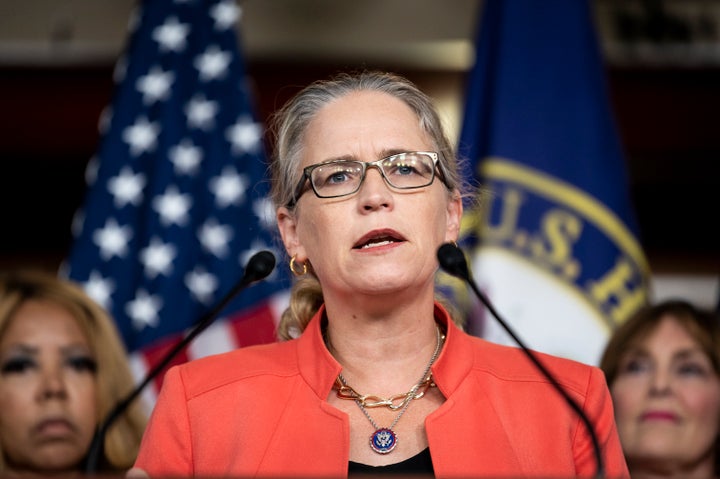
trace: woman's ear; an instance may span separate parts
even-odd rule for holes
[[[453,242],[458,240],[460,232],[460,227],[462,218],[463,210],[462,198],[456,191],[447,205],[447,214],[446,235],[445,240],[448,242]]]
[[[279,207],[276,212],[276,218],[280,234],[287,253],[291,257],[296,257],[300,262],[304,262],[306,260],[304,248],[303,248],[298,235],[296,216],[286,207]]]

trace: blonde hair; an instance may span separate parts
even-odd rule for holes
[[[357,91],[373,91],[387,94],[404,102],[417,116],[419,125],[432,141],[444,173],[444,182],[449,194],[461,194],[470,188],[461,175],[460,159],[456,156],[444,130],[439,116],[431,98],[406,78],[389,72],[363,70],[358,72],[342,72],[326,80],[315,81],[303,89],[272,116],[270,133],[274,138],[274,154],[270,164],[271,196],[276,208],[284,206],[293,212],[295,208],[293,194],[300,175],[301,157],[305,133],[309,125],[322,108],[335,100]],[[314,275],[311,265],[307,263],[307,275],[293,285],[288,309],[283,313],[279,326],[279,337],[284,340],[295,336],[304,330],[307,324],[323,302],[322,287]],[[461,321],[453,314],[454,321],[461,326]]]
[[[28,271],[0,272],[0,338],[4,335],[17,310],[26,302],[31,300],[46,301],[63,308],[75,319],[86,337],[97,363],[96,383],[97,387],[97,424],[105,417],[120,399],[124,397],[134,388],[135,384],[127,359],[127,354],[114,323],[107,313],[85,293],[79,285],[42,271]],[[130,407],[110,428],[105,438],[104,455],[99,464],[99,472],[111,472],[130,468],[134,463],[147,419],[141,404],[135,401]],[[4,454],[0,454],[0,473],[5,469]]]

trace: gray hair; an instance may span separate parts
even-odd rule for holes
[[[327,80],[318,80],[306,87],[271,117],[271,131],[275,140],[275,151],[270,165],[271,195],[275,207],[286,206],[293,200],[294,188],[299,180],[300,167],[304,136],[308,126],[321,109],[333,101],[353,92],[360,91],[374,91],[388,94],[404,102],[415,112],[422,130],[427,133],[433,142],[446,176],[445,183],[448,189],[460,191],[464,190],[457,159],[444,131],[441,121],[431,98],[421,91],[411,82],[403,77],[392,73],[375,71],[364,71],[357,73],[340,73]]]

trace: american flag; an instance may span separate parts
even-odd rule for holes
[[[242,12],[234,0],[148,0],[140,3],[130,23],[127,45],[115,68],[115,95],[100,120],[101,138],[96,156],[91,159],[86,172],[88,187],[85,199],[73,222],[74,241],[63,274],[76,281],[113,316],[131,357],[131,364],[138,380],[163,357],[202,316],[214,307],[241,278],[247,261],[257,250],[271,250],[280,259],[279,244],[273,232],[274,211],[269,199],[262,126],[257,122],[235,27]],[[289,276],[286,268],[277,268],[267,280],[250,286],[225,307],[215,322],[191,343],[171,364],[248,345],[274,341],[279,312],[286,305]],[[143,396],[153,404],[162,375]]]

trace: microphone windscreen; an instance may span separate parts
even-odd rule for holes
[[[445,243],[440,246],[437,252],[437,255],[440,266],[448,273],[459,278],[469,280],[469,272],[466,260],[464,254],[460,248],[450,243]]]
[[[245,271],[245,277],[249,282],[263,279],[269,275],[274,269],[276,262],[275,256],[270,251],[262,250],[253,255],[248,262]]]

